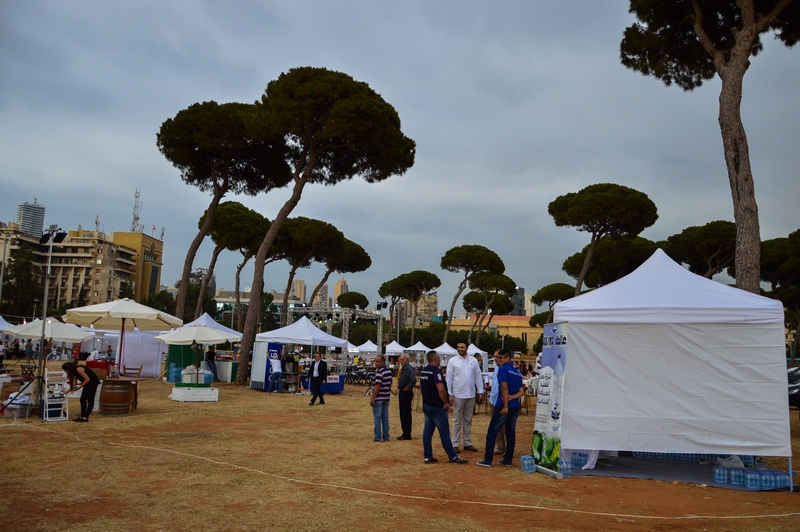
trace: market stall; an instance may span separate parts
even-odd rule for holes
[[[346,350],[348,342],[328,334],[315,327],[307,317],[303,316],[291,325],[276,330],[258,334],[254,345],[251,375],[251,389],[267,390],[268,384],[269,368],[268,359],[268,344],[272,343],[311,346],[312,353],[314,347],[338,347]],[[341,393],[344,389],[346,373],[346,361],[336,362],[329,361],[329,373],[327,383],[322,386],[323,393]],[[301,376],[300,386],[308,386],[303,382],[305,377]]]
[[[563,378],[563,405],[561,409],[561,444],[564,449],[643,452],[781,456],[791,457],[783,312],[782,302],[745,292],[688,272],[659,250],[633,273],[607,286],[556,304],[554,321],[567,323],[569,334],[563,338],[569,364],[557,362]],[[554,370],[543,361],[543,374],[549,376]]]

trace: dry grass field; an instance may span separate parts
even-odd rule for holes
[[[172,386],[164,382],[141,382],[138,412],[118,418],[93,414],[89,423],[0,420],[0,527],[6,531],[51,530],[135,530],[139,531],[258,530],[599,530],[800,530],[800,494],[783,492],[756,493],[718,489],[684,483],[589,477],[559,480],[496,465],[491,469],[476,467],[477,453],[463,453],[469,465],[448,464],[435,435],[434,452],[443,462],[425,466],[422,459],[422,413],[414,412],[413,441],[394,441],[400,433],[396,398],[391,406],[391,443],[373,443],[371,410],[363,387],[347,387],[344,394],[328,396],[325,405],[310,407],[306,395],[261,393],[231,384],[220,385],[219,403],[177,403],[168,399]],[[528,454],[533,427],[533,412],[519,417],[517,455]],[[474,419],[473,438],[481,451],[489,416],[480,414]],[[794,454],[800,452],[800,423],[795,409],[791,411]],[[78,412],[77,398],[70,403],[72,415]],[[769,464],[785,468],[785,460]]]

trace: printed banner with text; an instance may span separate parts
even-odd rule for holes
[[[539,376],[539,384],[537,392],[537,404],[532,449],[532,454],[535,464],[546,469],[557,472],[561,448],[561,418],[564,376],[566,367],[567,335],[567,323],[545,324],[544,329],[541,368]]]

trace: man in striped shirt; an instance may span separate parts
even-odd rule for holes
[[[386,367],[384,355],[378,355],[375,359],[376,372],[373,381],[373,391],[370,402],[373,411],[374,423],[374,442],[388,442],[390,437],[389,434],[389,404],[391,393],[392,374],[388,367]]]

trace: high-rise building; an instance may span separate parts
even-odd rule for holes
[[[438,295],[434,294],[429,295],[423,295],[417,303],[417,323],[420,324],[433,321],[434,315],[438,314]],[[409,301],[405,301],[404,311],[405,315],[402,321],[410,326],[412,318],[413,306]]]
[[[292,284],[291,297],[295,299],[304,303],[306,302],[306,284],[304,280],[299,279],[295,279]]]
[[[336,283],[334,288],[334,292],[333,303],[338,305],[338,299],[341,294],[349,292],[348,285],[344,278],[340,278]]]
[[[163,254],[163,242],[149,235],[139,232],[115,232],[112,239],[115,244],[134,249],[136,253],[136,272],[134,278],[134,285],[135,300],[140,301],[146,296],[156,294],[160,289]]]
[[[309,302],[309,306],[331,306],[330,301],[328,294],[328,285],[324,283],[320,288],[313,300]],[[315,290],[316,290],[319,285],[315,285]]]
[[[525,289],[522,287],[516,287],[515,293],[510,299],[514,305],[514,309],[508,315],[519,316],[526,316],[526,300]]]
[[[33,204],[26,202],[18,204],[16,222],[20,227],[22,232],[37,239],[42,236],[45,216],[45,206],[37,203],[35,197]]]

